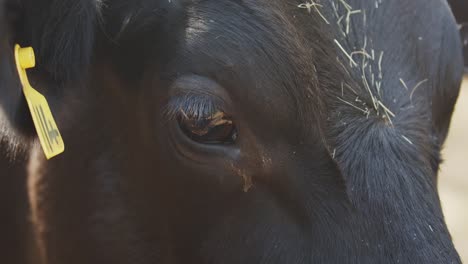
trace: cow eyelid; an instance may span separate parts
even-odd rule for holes
[[[176,97],[170,100],[163,112],[165,119],[170,120],[177,120],[181,115],[185,115],[185,117],[193,119],[205,119],[213,115],[217,112],[226,112],[222,104],[221,99],[215,98],[205,95],[200,96],[198,95],[188,94],[190,95],[185,95]]]

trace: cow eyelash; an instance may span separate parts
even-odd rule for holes
[[[164,112],[163,111],[165,119],[170,120],[176,120],[182,118],[189,118],[193,120],[197,120],[201,122],[214,115],[218,112],[225,112],[222,106],[222,103],[220,99],[205,95],[195,95],[189,94],[187,95],[179,96],[172,99],[168,104]]]

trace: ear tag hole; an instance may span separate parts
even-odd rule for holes
[[[20,80],[23,87],[23,91],[26,99],[41,146],[47,159],[50,159],[64,152],[65,148],[64,143],[51,111],[48,103],[45,97],[32,87],[29,82],[26,69],[35,68],[35,58],[34,51],[32,47],[21,48],[19,45],[15,45],[15,56],[16,64]]]

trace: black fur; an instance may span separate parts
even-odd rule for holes
[[[19,44],[24,47],[31,46],[35,49],[37,65],[34,69],[29,71],[31,80],[38,90],[52,98],[56,98],[60,96],[64,86],[83,80],[86,76],[94,45],[94,39],[99,9],[95,0],[77,1],[52,0],[48,1],[24,0],[2,0],[1,5],[2,18],[1,55],[2,65],[0,70],[1,80],[0,100],[6,116],[13,126],[15,132],[23,136],[32,136],[34,132],[26,105],[20,87],[13,55],[14,45]]]
[[[67,81],[81,79],[85,73],[91,59],[91,54],[94,43],[94,33],[98,12],[97,0],[77,1],[50,0],[44,1],[26,0],[22,3],[24,10],[24,21],[22,28],[20,43],[33,46],[36,51],[41,73],[49,75],[53,81]]]
[[[356,13],[351,15],[347,29],[343,1],[322,1],[318,9],[299,1],[212,0],[196,1],[108,0],[99,5],[97,1],[30,1],[17,6],[28,19],[19,19],[6,35],[34,45],[43,63],[33,75],[36,84],[50,99],[66,144],[65,153],[47,162],[37,144],[30,151],[28,188],[35,239],[43,263],[412,263],[460,263],[442,215],[436,184],[441,150],[447,134],[462,75],[462,49],[456,24],[447,3],[436,0],[392,1],[372,1],[346,0]],[[235,144],[206,145],[190,140],[179,127],[177,115],[189,111],[199,118],[216,110],[228,113],[239,130]],[[21,109],[18,94],[1,86],[6,98],[0,105],[6,109]],[[1,71],[13,84],[17,76]],[[343,51],[357,51],[350,60]],[[12,121],[15,111],[11,110],[6,114]],[[5,41],[2,51],[11,43]]]
[[[20,264],[36,263],[39,256],[36,251],[33,233],[33,228],[30,222],[30,211],[27,194],[26,173],[26,155],[22,152],[17,152],[13,155],[9,151],[10,147],[7,142],[0,137],[0,178],[1,182],[0,187],[0,232],[2,235],[0,239],[0,260],[5,263]]]
[[[468,0],[450,0],[448,1],[451,7],[457,21],[459,23],[461,36],[464,49],[464,54],[465,70],[468,71]]]
[[[448,0],[456,19],[458,23],[462,24],[464,23],[468,23],[468,1],[464,0]]]

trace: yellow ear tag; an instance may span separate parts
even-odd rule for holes
[[[27,76],[26,69],[35,67],[35,57],[33,48],[29,47],[25,48],[21,48],[19,45],[15,45],[15,56],[16,64],[21,83],[23,87],[23,91],[32,116],[33,122],[37,132],[40,143],[47,159],[49,159],[64,152],[65,148],[63,140],[53,117],[47,101],[45,97],[33,88],[30,84]]]

